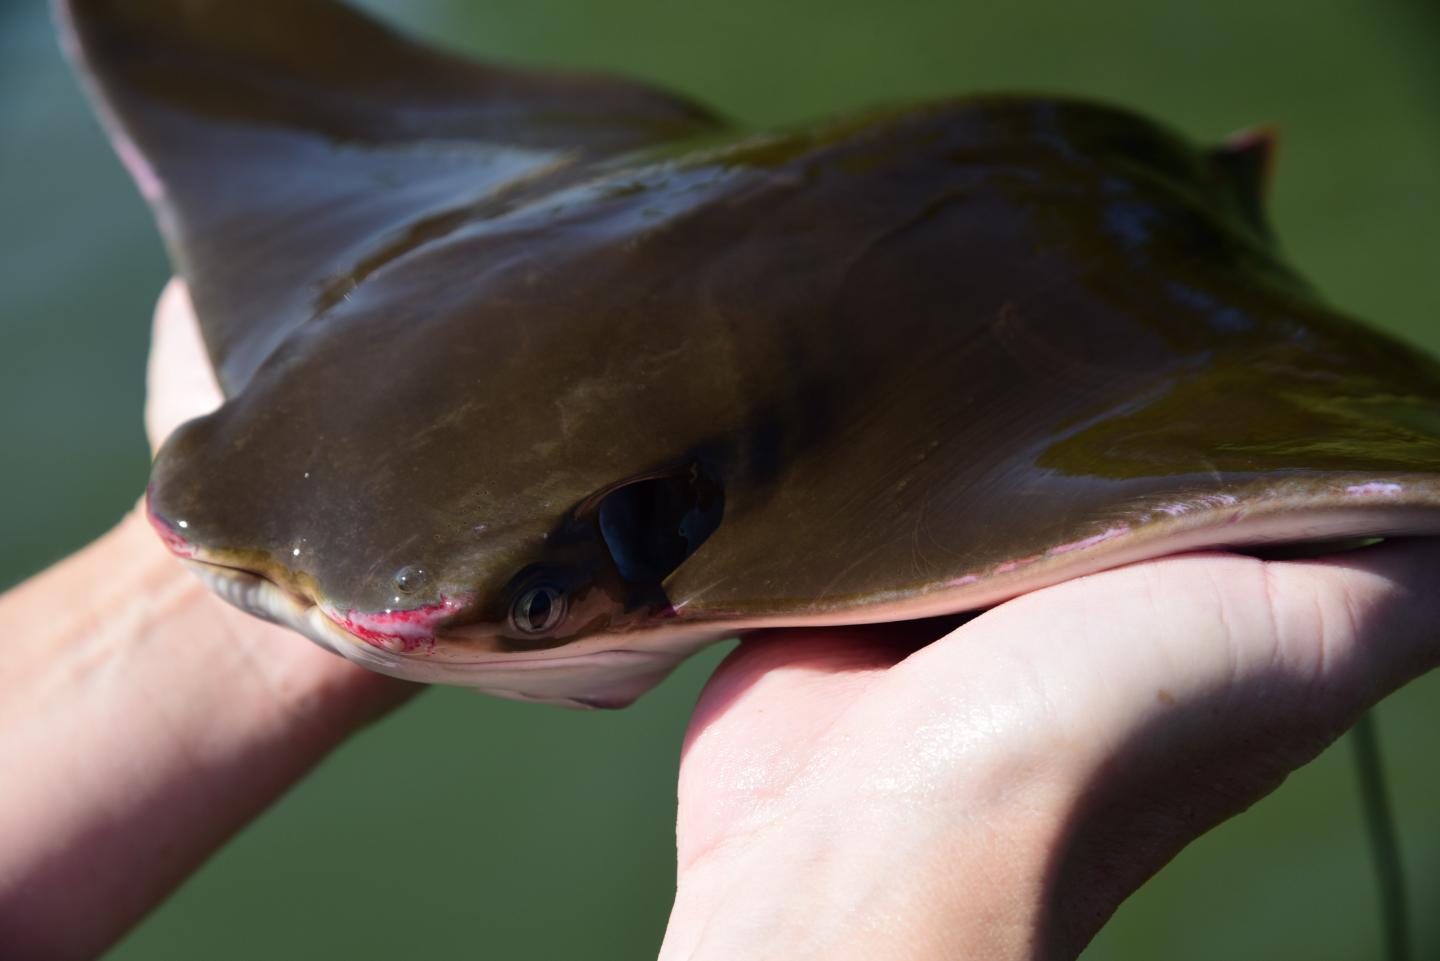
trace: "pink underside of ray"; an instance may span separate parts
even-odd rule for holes
[[[1086,550],[1131,533],[1132,524],[1117,523],[1104,531],[1073,541],[1051,547],[1044,551],[1002,563],[983,573],[970,573],[948,581],[947,586],[953,588],[968,586],[994,576],[1014,573],[1043,560]],[[1212,520],[1207,526],[1218,532],[1239,523],[1246,517],[1247,511],[1239,498],[1230,494],[1219,493],[1199,496],[1189,500],[1161,504],[1151,510],[1168,518],[1177,518],[1197,512],[1219,512],[1234,508],[1220,518]],[[1398,483],[1374,481],[1344,487],[1344,496],[1360,501],[1395,498],[1405,493],[1404,485]],[[1215,541],[1218,547],[1225,540],[1217,534]]]
[[[113,146],[119,158],[137,185],[146,201],[152,205],[158,205],[164,197],[164,187],[153,169],[132,141],[116,132],[112,137]]]
[[[1045,551],[1003,563],[994,569],[993,574],[1006,574],[1030,565],[1042,559],[1084,550],[1128,533],[1131,528],[1126,524],[1118,524],[1099,533],[1077,540],[1052,547]],[[962,586],[980,581],[981,575],[971,574],[948,582],[952,586]]]
[[[1358,497],[1392,497],[1400,495],[1404,489],[1402,485],[1394,483],[1376,482],[1372,482],[1346,487],[1346,494]]]
[[[815,626],[911,619],[985,608],[1030,591],[1111,568],[1184,552],[1244,548],[1270,544],[1322,543],[1368,537],[1440,536],[1440,492],[1434,479],[1424,475],[1412,483],[1373,479],[1324,489],[1278,486],[1244,493],[1206,493],[1142,507],[1082,537],[962,573],[926,590],[790,614],[760,614],[706,607],[703,594],[675,600],[674,609],[681,619],[733,619],[737,630],[784,626]]]

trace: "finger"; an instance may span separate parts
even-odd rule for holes
[[[800,720],[808,724],[822,723],[832,710],[849,700],[868,684],[875,674],[889,669],[908,652],[885,643],[870,630],[842,627],[765,631],[747,638],[721,663],[702,692],[691,720],[686,751],[698,734],[742,705],[748,718],[762,718],[761,724],[769,725],[792,714],[804,713]]]
[[[861,695],[909,651],[890,643],[880,630],[842,627],[765,631],[747,638],[721,663],[702,693],[685,736],[678,789],[682,803],[677,829],[681,870],[702,854],[735,823],[748,817],[758,798],[778,797],[809,761],[811,751]]]
[[[737,725],[750,725],[749,735],[764,739],[773,736],[792,737],[798,732],[818,730],[885,672],[920,648],[938,639],[972,614],[894,623],[766,630],[746,636],[716,669],[702,692],[692,716],[684,750],[687,755],[697,737],[732,715],[740,719],[724,724],[727,738]]]
[[[1440,539],[1417,537],[1325,559],[1272,565],[1274,591],[1281,624],[1301,628],[1286,639],[1286,653],[1294,660],[1297,671],[1309,663],[1324,690],[1352,698],[1357,713],[1421,675],[1440,666]],[[1307,623],[1304,612],[1307,608],[1314,613]]]
[[[219,406],[223,398],[208,357],[185,282],[174,277],[160,295],[155,314],[147,373],[146,428],[153,454],[170,433],[183,422],[209,412]]]
[[[1266,561],[1237,555],[1203,554],[1176,556],[1096,574],[1027,595],[996,608],[900,665],[896,672],[918,676],[941,700],[971,698],[977,689],[1005,699],[1045,705],[1052,721],[1078,732],[1125,731],[1176,704],[1214,702],[1218,691],[1226,694],[1225,708],[1240,715],[1253,708],[1268,716],[1290,711],[1333,738],[1376,700],[1440,663],[1440,540],[1396,541],[1324,560]]]
[[[914,659],[932,674],[965,666],[968,681],[994,692],[992,664],[1003,663],[1006,645],[1035,663],[1029,686],[1049,709],[1023,765],[1070,789],[1074,799],[1063,821],[1067,840],[1057,848],[1052,903],[1067,905],[1055,921],[1075,950],[1087,942],[1117,904],[1199,834],[1254,803],[1329,744],[1381,697],[1440,663],[1440,540],[1397,541],[1325,560],[1276,562],[1220,554],[1176,557],[1077,580],[1002,606]],[[1022,725],[1002,722],[995,727],[1011,733]]]

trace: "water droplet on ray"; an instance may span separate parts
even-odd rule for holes
[[[412,594],[425,588],[429,582],[429,573],[420,566],[411,565],[403,568],[394,575],[394,583],[397,589],[403,593]]]

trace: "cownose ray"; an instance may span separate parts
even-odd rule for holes
[[[1191,549],[1440,533],[1440,364],[1330,309],[1280,258],[1258,202],[1270,143],[1251,136],[1208,151],[1133,113],[1071,100],[991,96],[878,111],[801,130],[736,133],[703,108],[641,85],[600,76],[483,66],[424,48],[329,0],[56,0],[68,44],[123,159],[155,210],[177,270],[188,282],[226,402],[180,429],[156,456],[147,507],[160,536],[224,598],[384,673],[532,699],[600,706],[625,705],[703,644],[764,626],[880,622],[975,609],[1088,572]]]

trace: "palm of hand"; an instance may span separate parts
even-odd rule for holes
[[[756,900],[793,904],[797,889],[820,905],[842,905],[853,926],[916,926],[916,917],[956,918],[976,901],[975,876],[1032,896],[995,908],[1021,932],[1062,955],[1078,952],[1124,898],[1196,836],[1260,798],[1344,731],[1371,702],[1440,659],[1433,626],[1440,605],[1431,586],[1435,543],[1391,544],[1327,560],[1276,563],[1220,553],[1175,557],[1094,575],[1012,600],[913,653],[877,629],[798,632],[749,641],[719,669],[698,706],[682,762],[678,835],[681,890],[757,917]],[[976,946],[955,942],[930,946],[944,956]],[[711,931],[676,948],[710,943]]]

